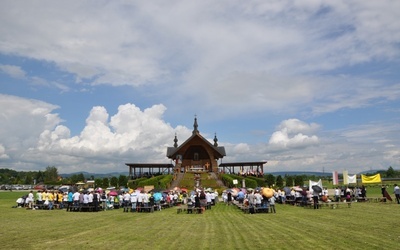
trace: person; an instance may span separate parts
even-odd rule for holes
[[[211,195],[210,191],[207,191],[206,194],[206,207],[207,209],[211,209],[211,205],[212,201],[211,199]]]
[[[276,213],[275,207],[275,203],[276,199],[275,196],[273,196],[267,201],[269,201],[270,211],[272,213]]]
[[[262,202],[263,198],[261,194],[259,193],[261,192],[257,192],[254,194],[255,200],[255,206],[259,208],[260,207],[261,207]]]
[[[232,201],[232,196],[231,192],[228,192],[227,195],[227,205],[231,205]]]
[[[255,195],[253,190],[250,194],[249,193],[247,198],[248,198],[249,207],[254,207],[256,204],[256,200]]]
[[[386,187],[387,186],[383,185],[381,187],[381,191],[382,197],[385,197]]]
[[[54,196],[53,192],[48,192],[47,196],[48,200],[48,210],[52,210],[53,208],[54,200]]]
[[[195,195],[195,208],[200,208],[200,196],[197,192]]]
[[[93,199],[93,211],[96,212],[99,210],[99,206],[100,196],[99,192],[97,190],[94,192]]]
[[[67,210],[65,211],[69,212],[67,211],[72,211],[73,197],[73,193],[71,189],[68,191],[67,206]]]
[[[80,202],[80,192],[76,191],[73,195],[73,202],[74,210],[78,208],[79,208]],[[69,210],[72,211],[72,208]]]
[[[238,200],[239,204],[242,204],[244,199],[244,193],[242,189],[238,192],[237,198],[237,202]]]
[[[137,201],[138,197],[136,192],[134,192],[136,191],[132,192],[130,196],[131,208],[131,212],[136,212],[137,205]]]
[[[43,203],[42,198],[42,194],[39,190],[36,194],[36,204],[38,205],[42,205]]]
[[[105,211],[107,207],[107,197],[105,192],[102,192],[101,195],[101,199],[100,199],[102,203],[102,204],[101,206],[103,211]]]
[[[336,186],[334,195],[335,201],[335,202],[339,202],[340,200],[340,190],[338,186],[337,188]]]
[[[361,196],[362,198],[366,198],[367,197],[366,193],[367,193],[366,187],[363,185],[362,184],[361,191]]]
[[[319,197],[319,192],[315,190],[313,190],[313,197],[314,209],[319,209],[318,199]]]
[[[29,193],[27,198],[28,204],[29,209],[32,209],[33,208],[34,198],[33,191],[29,191],[31,192]]]
[[[397,203],[400,204],[400,189],[398,185],[396,184],[394,184],[394,192],[396,199]]]
[[[125,192],[123,196],[124,208],[123,212],[129,212],[130,204],[129,205],[131,198],[131,194],[130,196],[129,192]]]

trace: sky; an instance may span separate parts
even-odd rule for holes
[[[23,171],[45,170],[47,166],[55,166],[60,174],[84,171],[95,173],[124,172],[129,170],[125,163],[171,163],[166,156],[167,147],[173,146],[175,133],[180,145],[192,134],[194,117],[198,117],[199,133],[211,142],[216,134],[219,146],[225,146],[226,156],[218,162],[267,161],[264,167],[266,173],[280,171],[313,171],[326,172],[347,170],[351,174],[377,169],[400,168],[400,21],[400,1],[391,0],[373,1],[336,0],[268,1],[108,1],[104,0],[78,1],[28,1],[2,0],[0,6],[0,167]]]

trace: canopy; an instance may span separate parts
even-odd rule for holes
[[[320,193],[322,192],[322,188],[320,186],[316,185],[312,186],[313,191]]]

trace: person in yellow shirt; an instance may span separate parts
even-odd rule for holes
[[[46,191],[44,190],[43,189],[42,196],[42,200],[44,203],[47,199],[48,201],[48,195]]]
[[[53,209],[54,196],[52,192],[48,192],[47,196],[48,198],[48,209],[51,210]]]
[[[58,200],[59,208],[62,209],[63,209],[63,194],[60,190],[58,193]]]

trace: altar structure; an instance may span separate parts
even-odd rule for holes
[[[174,172],[218,172],[218,160],[226,156],[225,149],[224,147],[218,145],[218,140],[215,133],[214,140],[214,144],[211,143],[201,135],[198,129],[197,118],[195,118],[193,128],[192,135],[185,141],[179,146],[178,143],[177,135],[175,135],[173,147],[168,147],[166,156],[175,162]]]
[[[145,175],[150,176],[158,174],[173,174],[190,172],[195,173],[207,172],[210,173],[226,173],[243,175],[244,174],[260,177],[264,175],[264,165],[267,161],[245,162],[222,163],[222,159],[226,154],[224,146],[218,146],[218,140],[216,134],[214,135],[213,144],[201,135],[198,129],[197,117],[195,117],[193,127],[192,135],[181,144],[178,146],[178,139],[176,133],[175,135],[173,147],[167,147],[166,157],[167,157],[171,160],[171,164],[153,163],[125,163],[129,168],[129,177],[133,179]],[[218,165],[218,160],[221,160],[221,164]]]

